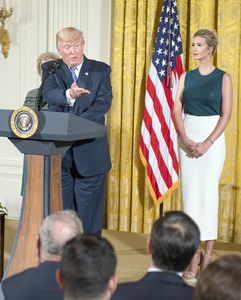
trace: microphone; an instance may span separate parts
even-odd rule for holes
[[[36,98],[37,110],[40,111],[41,107],[41,100],[40,102],[42,95],[42,90],[46,80],[47,80],[49,76],[55,73],[60,66],[59,62],[55,62],[57,61],[54,62],[49,64],[49,66],[45,75],[42,80],[42,82],[38,90],[38,93]]]
[[[47,73],[45,77],[48,75],[54,74],[59,67],[60,66],[58,62],[54,62],[51,64],[50,65],[48,69]]]

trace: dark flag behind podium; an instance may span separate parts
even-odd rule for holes
[[[176,92],[179,79],[183,71],[183,55],[177,11],[177,4],[175,0],[164,0],[153,54],[146,86],[145,105],[143,119],[141,128],[140,149],[140,157],[146,169],[150,193],[153,199],[156,203],[160,203],[177,187],[178,179],[178,154],[177,133],[174,122],[173,110]]]

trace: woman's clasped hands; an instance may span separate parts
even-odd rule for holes
[[[184,141],[184,144],[186,148],[188,156],[192,157],[197,158],[201,156],[206,153],[210,146],[212,145],[210,141],[207,139],[202,142],[195,142],[190,139]]]

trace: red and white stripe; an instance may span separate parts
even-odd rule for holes
[[[173,110],[176,92],[179,79],[183,71],[183,59],[182,55],[176,56],[176,65],[172,72],[172,87],[167,87],[166,80],[161,81],[157,73],[155,66],[151,63],[149,74],[147,80],[144,115],[141,129],[140,148],[140,152],[141,158],[147,170],[148,181],[151,195],[155,202],[159,203],[163,201],[170,191],[176,187],[178,180],[178,154],[177,133],[174,122]]]

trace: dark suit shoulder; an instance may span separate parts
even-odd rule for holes
[[[2,281],[2,290],[6,300],[10,300],[19,299],[23,300],[34,299],[38,300],[47,299],[55,300],[63,298],[62,292],[59,288],[56,281],[55,274],[61,263],[53,262],[45,262],[36,267],[27,269],[24,271],[16,274]]]
[[[86,63],[90,68],[94,68],[94,69],[98,70],[98,69],[103,71],[105,70],[109,70],[110,68],[111,67],[107,64],[103,62],[91,59],[89,59],[86,57],[84,57],[84,59]]]
[[[35,267],[29,268],[23,271],[13,275],[3,280],[2,285],[2,286],[10,284],[8,285],[10,285],[16,282],[17,284],[21,284],[22,281],[25,281],[29,279],[34,280],[40,276],[44,278],[46,277],[46,273],[48,274],[54,272],[60,265],[60,263],[56,262],[44,262],[46,263],[41,263],[39,266]]]
[[[174,273],[160,272],[149,272],[141,279],[137,281],[133,282],[128,282],[119,284],[115,293],[112,298],[112,300],[119,300],[123,299],[128,300],[136,300],[134,299],[142,300],[146,299],[151,300],[155,300],[160,299],[160,295],[162,295],[161,300],[191,300],[193,296],[193,288],[187,285],[180,276]]]
[[[37,272],[38,272],[38,267],[34,268],[29,268],[23,271],[13,275],[7,278],[2,281],[2,287],[14,284],[15,282],[20,283],[22,280],[25,281],[25,279],[30,278]]]

